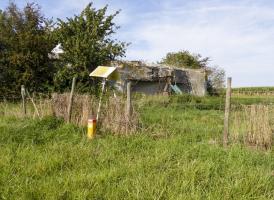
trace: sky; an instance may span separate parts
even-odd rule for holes
[[[212,66],[218,66],[225,69],[226,75],[232,77],[232,84],[234,87],[249,86],[274,86],[274,0],[160,0],[93,0],[94,7],[100,8],[107,4],[109,5],[108,13],[113,13],[117,10],[121,9],[121,13],[116,17],[115,22],[121,27],[117,32],[115,36],[119,40],[131,43],[127,50],[125,60],[141,60],[149,62],[155,62],[159,61],[169,52],[174,52],[182,50],[188,50],[193,53],[198,53],[205,57],[210,57]],[[42,7],[42,11],[46,17],[60,18],[64,19],[80,13],[91,0],[15,0],[14,2],[21,7],[28,2],[36,2]],[[10,0],[0,0],[0,9],[4,9]]]

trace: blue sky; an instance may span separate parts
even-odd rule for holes
[[[98,8],[108,4],[110,13],[120,9],[122,10],[115,22],[122,27],[115,36],[121,41],[132,42],[127,51],[127,60],[142,60],[150,62],[159,61],[167,52],[183,50],[189,50],[192,52],[201,54],[205,57],[210,57],[212,61],[212,65],[218,65],[226,70],[227,75],[233,77],[233,86],[274,86],[274,0],[161,0],[94,0],[94,6]],[[47,17],[62,18],[69,17],[79,13],[87,4],[90,0],[33,0],[41,6],[43,11]],[[7,0],[0,0],[0,9],[5,8],[9,1]],[[13,1],[21,6],[28,2],[24,0]]]

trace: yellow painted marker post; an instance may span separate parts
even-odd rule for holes
[[[93,139],[95,135],[96,129],[96,119],[94,118],[90,118],[92,119],[88,119],[88,130],[87,135],[88,139]]]

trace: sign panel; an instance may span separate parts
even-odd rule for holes
[[[108,78],[116,69],[116,67],[99,66],[98,66],[93,72],[91,72],[89,76],[95,77]]]

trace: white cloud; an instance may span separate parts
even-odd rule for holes
[[[228,75],[233,77],[235,86],[246,85],[274,85],[274,80],[272,77],[274,74],[274,56],[271,55],[274,50],[274,12],[274,8],[256,4],[251,4],[250,1],[241,1],[241,4],[221,3],[216,3],[214,5],[200,4],[192,4],[174,7],[170,4],[165,8],[160,11],[156,11],[143,16],[138,24],[134,29],[128,30],[125,38],[130,36],[130,40],[134,41],[127,54],[129,59],[140,59],[152,61],[160,60],[167,52],[185,49],[211,57],[213,61],[212,63],[224,67]],[[138,41],[143,41],[146,45],[146,49],[139,45],[135,46]]]

